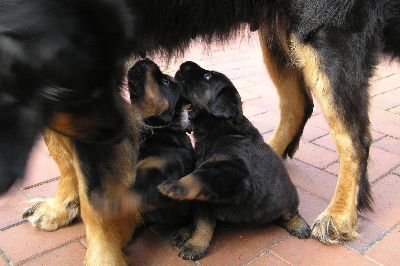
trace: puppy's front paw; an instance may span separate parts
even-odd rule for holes
[[[207,245],[199,245],[194,243],[193,244],[191,240],[188,240],[180,249],[179,256],[186,260],[190,260],[194,261],[198,260],[202,258],[206,255],[207,252],[209,247],[207,243]]]
[[[180,248],[191,238],[192,234],[192,230],[191,226],[189,226],[180,229],[172,233],[169,237],[169,242],[173,245]]]
[[[158,187],[158,191],[159,189],[160,193],[172,199],[179,200],[185,200],[188,193],[187,189],[178,181],[168,180],[161,183]]]

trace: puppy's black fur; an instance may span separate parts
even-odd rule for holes
[[[149,60],[140,60],[128,71],[128,82],[131,101],[143,118],[144,125],[141,134],[141,139],[135,184],[132,189],[139,199],[147,222],[184,222],[189,216],[190,202],[179,202],[169,199],[158,191],[157,186],[165,180],[176,180],[190,173],[194,168],[195,161],[193,148],[190,139],[186,133],[185,126],[180,123],[181,111],[181,87],[173,78],[162,73],[157,65]]]
[[[123,113],[112,95],[121,83],[124,59],[131,53],[137,55],[162,53],[168,56],[178,54],[186,48],[192,39],[201,38],[207,45],[213,40],[226,41],[248,24],[253,29],[266,28],[268,45],[281,69],[291,62],[284,50],[286,45],[278,37],[293,34],[301,41],[319,48],[318,52],[324,60],[323,64],[330,76],[336,95],[346,94],[349,103],[361,101],[360,105],[367,106],[368,102],[364,94],[379,50],[396,57],[400,56],[399,34],[400,0],[385,1],[379,0],[348,0],[344,2],[337,0],[232,0],[228,1],[214,0],[161,1],[157,0],[144,1],[140,0],[73,0],[69,1],[55,0],[0,0],[0,139],[0,191],[6,190],[18,176],[23,176],[26,160],[36,137],[43,125],[52,127],[52,118],[60,108],[65,113],[73,112],[71,119],[76,120],[83,114],[88,100],[93,102],[91,120],[95,119],[98,123],[78,128],[87,134],[74,134],[65,127],[59,126],[54,128],[63,134],[87,141],[117,142],[126,128],[123,122]],[[358,112],[351,112],[342,98],[337,97],[345,116],[351,117],[349,124],[368,124],[368,117],[352,117]],[[293,154],[298,141],[297,137],[287,154]],[[355,128],[356,134],[363,134],[364,128]],[[362,207],[370,207],[367,197]],[[102,117],[102,109],[106,109],[107,116]],[[348,62],[344,67],[336,62]],[[341,75],[350,71],[352,75]],[[97,100],[106,104],[96,104]]]
[[[237,223],[266,224],[272,221],[280,220],[290,233],[302,238],[309,237],[310,229],[306,223],[298,214],[298,207],[299,201],[296,189],[290,179],[282,161],[265,143],[260,133],[243,114],[240,96],[234,86],[228,78],[220,73],[203,69],[193,62],[187,62],[182,64],[175,77],[184,85],[185,96],[191,103],[190,121],[195,139],[195,152],[197,157],[196,168],[194,172],[178,181],[166,181],[158,187],[163,194],[177,200],[197,200],[206,202],[210,210],[208,215],[222,221]],[[290,223],[293,219],[297,220],[296,226]],[[198,256],[188,257],[196,260]]]

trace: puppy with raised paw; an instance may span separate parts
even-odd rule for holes
[[[186,259],[196,260],[205,255],[212,237],[217,220],[242,224],[250,224],[263,225],[272,222],[277,222],[291,234],[300,238],[309,238],[311,229],[298,212],[299,198],[295,187],[290,178],[282,161],[264,141],[260,133],[243,114],[241,100],[238,92],[230,80],[224,75],[220,73],[206,70],[192,62],[186,62],[180,66],[179,70],[174,78],[181,83],[184,89],[183,95],[191,104],[189,117],[195,140],[195,152],[197,159],[195,170],[179,180],[172,180],[164,181],[158,188],[162,194],[176,200],[196,202],[196,212],[193,225],[180,230],[176,235],[177,242],[180,246],[180,256]]]

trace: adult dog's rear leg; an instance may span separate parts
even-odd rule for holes
[[[47,128],[44,133],[44,138],[50,153],[57,164],[59,168],[61,175],[56,194],[54,198],[42,198],[33,200],[31,205],[25,212],[23,216],[35,226],[43,230],[52,231],[71,223],[73,219],[77,217],[79,213],[78,183],[75,170],[72,163],[73,161],[73,152],[70,139],[59,134]]]
[[[305,125],[312,113],[313,109],[313,104],[312,99],[305,89],[302,80],[302,74],[288,59],[289,47],[289,41],[284,30],[284,26],[282,25],[282,30],[278,32],[269,32],[267,26],[261,27],[259,31],[260,42],[263,53],[264,61],[270,76],[276,87],[278,92],[280,104],[280,120],[279,124],[275,130],[273,136],[268,140],[268,144],[272,147],[277,154],[283,157],[287,156],[292,157],[298,147],[300,139]]]
[[[337,185],[332,201],[327,208],[316,220],[312,231],[312,235],[325,243],[334,243],[357,237],[357,209],[371,208],[371,198],[367,173],[367,163],[371,138],[369,128],[368,105],[368,78],[371,74],[374,61],[370,59],[374,57],[371,46],[363,46],[364,40],[359,40],[359,43],[344,36],[340,40],[348,40],[348,43],[341,43],[341,47],[335,46],[322,32],[320,40],[316,34],[315,41],[319,41],[318,46],[311,44],[302,44],[296,38],[292,36],[292,52],[299,67],[303,72],[305,82],[315,97],[320,103],[335,140],[339,155],[340,169]],[[363,51],[355,55],[354,44],[361,45],[357,50]],[[316,46],[329,50],[329,54],[325,53]]]

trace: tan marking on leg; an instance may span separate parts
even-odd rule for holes
[[[305,220],[298,214],[297,214],[287,221],[283,221],[283,226],[290,234],[299,238],[309,238],[310,236],[311,230],[309,226]]]
[[[179,255],[185,259],[192,260],[197,260],[203,257],[206,253],[208,249],[213,236],[215,227],[215,223],[211,222],[209,218],[198,218],[195,222],[195,227],[190,238],[180,249]]]
[[[202,193],[203,187],[197,176],[190,174],[177,181],[166,181],[162,183],[162,184],[158,186],[159,191],[164,195],[172,199],[177,200],[193,200],[206,201],[209,199]]]
[[[137,166],[137,170],[152,169],[152,168],[161,169],[165,167],[166,163],[166,162],[163,158],[152,156],[150,156],[138,162]]]
[[[201,183],[198,178],[194,175],[188,175],[180,179],[180,184],[181,182],[182,186],[188,189],[187,199],[190,200],[207,200],[207,198],[202,195],[202,190],[203,188]]]
[[[120,143],[113,146],[113,156],[108,163],[109,165],[107,173],[101,177],[102,183],[102,191],[91,191],[89,197],[91,205],[105,215],[112,216],[127,212],[129,213],[133,210],[136,210],[138,202],[135,199],[130,188],[134,185],[136,174],[138,146],[139,145],[138,128],[132,128],[129,133],[128,137],[126,138]],[[157,165],[161,162],[157,161]]]
[[[303,70],[305,82],[321,105],[322,109],[332,131],[331,131],[338,149],[340,165],[340,171],[336,190],[331,202],[325,211],[317,218],[316,225],[313,230],[313,235],[325,242],[335,243],[343,239],[350,239],[356,237],[357,214],[356,210],[359,173],[360,168],[360,159],[354,146],[351,136],[351,132],[346,128],[345,124],[337,110],[336,110],[329,78],[320,66],[318,53],[310,46],[301,44],[293,36],[292,41],[292,50],[297,60],[296,64]],[[328,230],[329,225],[333,226],[335,230]]]
[[[200,219],[196,221],[196,226],[192,234],[192,236],[188,241],[193,245],[201,247],[208,246],[212,239],[214,231],[214,225],[209,223],[208,220],[204,219]]]
[[[264,61],[268,72],[277,89],[280,103],[280,121],[272,136],[268,141],[268,143],[278,155],[283,156],[286,149],[297,133],[303,122],[305,101],[306,101],[303,89],[301,86],[301,72],[292,66],[284,66],[280,68],[277,62],[269,50],[265,36],[266,32],[260,29],[259,34],[260,43],[262,48]],[[285,44],[287,42],[282,40]]]
[[[76,172],[72,163],[73,159],[74,148],[72,146],[69,138],[61,135],[54,131],[47,129],[44,134],[44,138],[48,147],[50,154],[58,166],[61,174],[60,182],[56,194],[56,198],[58,201],[68,199],[78,199],[78,183],[77,179]]]
[[[168,238],[170,243],[175,246],[180,248],[181,247],[191,238],[193,229],[192,223],[183,227],[178,230],[173,232]]]
[[[127,265],[126,259],[122,249],[131,238],[134,231],[137,226],[142,223],[141,214],[139,207],[135,201],[131,201],[132,197],[129,197],[131,187],[135,180],[135,170],[138,152],[139,136],[136,117],[128,112],[129,125],[132,125],[126,138],[120,143],[113,146],[113,155],[108,163],[108,172],[103,176],[99,177],[102,181],[102,194],[88,195],[86,180],[80,168],[79,158],[75,154],[73,163],[77,173],[82,219],[85,225],[87,242],[86,265]]]
[[[31,205],[25,212],[23,216],[36,227],[48,231],[53,231],[71,223],[79,214],[79,207],[78,184],[75,170],[72,163],[73,157],[73,148],[68,138],[47,128],[44,133],[44,138],[45,140],[51,155],[57,164],[59,168],[61,175],[56,193],[55,198],[47,198],[37,199],[30,201]]]
[[[141,223],[141,216],[139,210],[134,208],[134,206],[129,206],[129,209],[125,208],[120,212],[121,208],[113,209],[109,210],[107,203],[116,199],[117,204],[121,204],[118,199],[121,198],[117,195],[123,195],[129,187],[130,182],[121,180],[121,184],[111,183],[109,189],[104,192],[102,209],[95,208],[91,203],[86,192],[86,186],[84,176],[80,171],[78,174],[80,199],[81,205],[81,215],[85,225],[87,242],[86,265],[128,265],[122,249],[131,238],[135,228]],[[76,167],[80,167],[77,159],[75,162]]]

